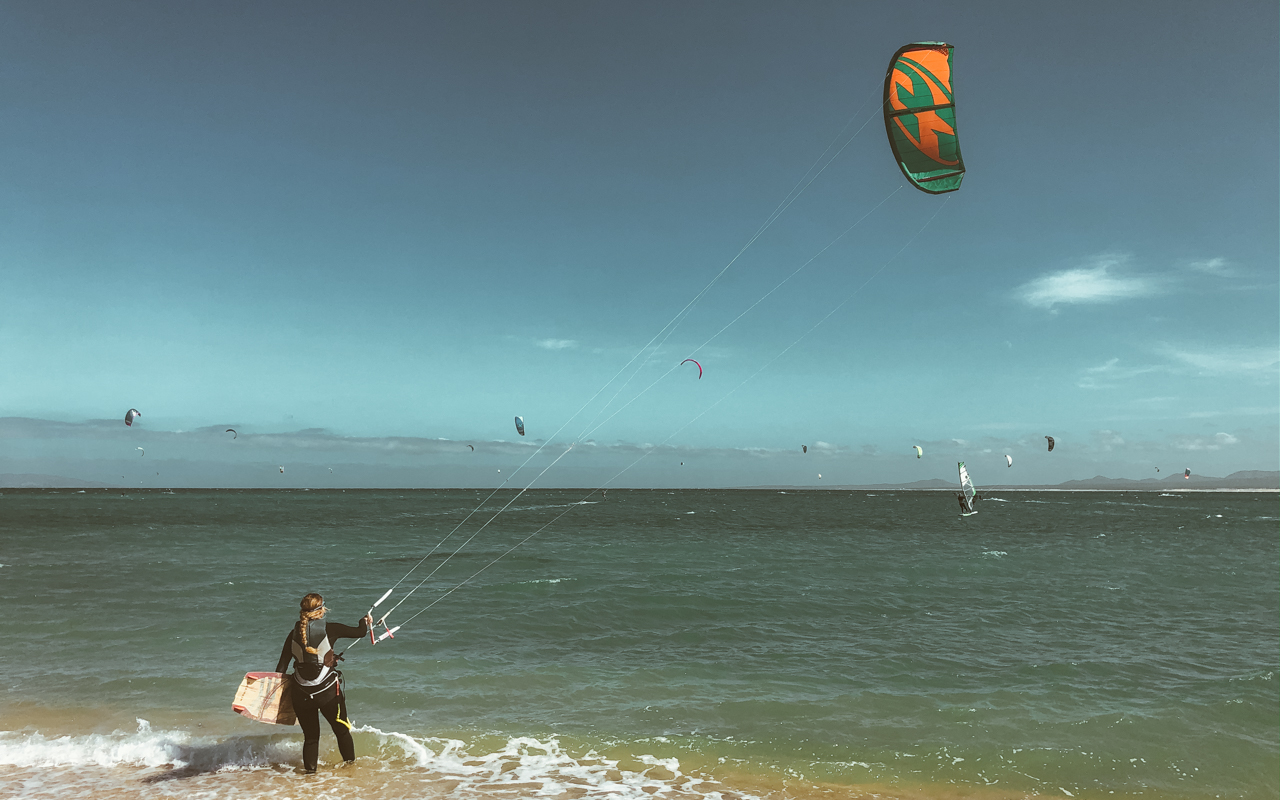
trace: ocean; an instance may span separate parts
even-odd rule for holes
[[[0,623],[6,691],[0,703],[0,795],[37,798],[534,798],[1240,798],[1274,800],[1280,793],[1280,590],[1276,493],[992,492],[967,519],[946,492],[646,490],[502,492],[485,502],[488,491],[145,491],[5,490],[0,496]],[[346,645],[343,668],[359,759],[344,770],[326,725],[318,775],[300,774],[300,729],[255,723],[231,712],[231,699],[244,672],[273,670],[303,594],[322,592],[333,620],[351,624],[420,561],[381,608],[403,627],[391,641]]]

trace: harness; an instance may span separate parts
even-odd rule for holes
[[[316,646],[303,646],[300,635],[301,629],[296,629],[291,643],[292,653],[295,660],[294,680],[311,699],[326,691],[341,679],[341,673],[330,666],[335,657],[328,639],[324,620],[311,620],[306,623],[306,641],[316,642]],[[309,679],[306,675],[313,675]]]

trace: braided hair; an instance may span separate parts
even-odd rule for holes
[[[299,621],[297,624],[298,636],[305,652],[316,655],[317,649],[308,645],[308,629],[310,621],[321,619],[325,616],[327,610],[324,605],[323,597],[317,593],[310,593],[303,597],[300,603]]]

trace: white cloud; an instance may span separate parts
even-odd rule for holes
[[[164,446],[169,457],[187,457],[196,452],[204,458],[222,459],[281,458],[317,458],[346,457],[370,459],[437,456],[478,458],[484,456],[526,456],[542,444],[542,440],[458,440],[409,436],[360,437],[342,435],[320,427],[288,432],[253,432],[243,426],[233,446],[223,424],[185,431],[127,428],[118,420],[93,420],[81,423],[14,417],[0,417],[0,440],[40,440],[60,439],[101,442],[111,447],[128,444],[121,452],[136,458],[133,448],[142,443],[148,448],[148,458],[162,451],[150,448]],[[799,447],[689,447],[664,444],[615,442],[611,444],[590,440],[576,446],[571,457],[599,455],[637,456],[647,453],[688,457],[779,458],[789,459],[802,456]],[[816,451],[826,456],[843,456],[850,449],[823,441],[809,446],[810,455]],[[547,451],[557,453],[569,443],[557,439]]]
[[[1105,452],[1109,452],[1114,448],[1125,445],[1125,441],[1117,432],[1110,430],[1093,431],[1093,437],[1099,448]]]
[[[1191,269],[1208,274],[1222,276],[1230,276],[1234,273],[1230,268],[1226,259],[1219,257],[1211,259],[1191,262],[1189,265]]]
[[[1280,349],[1267,347],[1241,348],[1229,348],[1214,350],[1184,350],[1167,344],[1163,349],[1164,355],[1182,364],[1197,369],[1201,375],[1252,375],[1263,377],[1274,378],[1280,370]]]
[[[1111,381],[1123,380],[1148,373],[1166,369],[1158,366],[1148,366],[1134,367],[1120,366],[1120,358],[1113,358],[1099,366],[1086,368],[1083,375],[1076,385],[1080,388],[1089,389],[1113,388]]]
[[[1057,304],[1105,303],[1128,298],[1146,296],[1156,293],[1160,289],[1153,279],[1142,277],[1124,277],[1113,275],[1112,270],[1123,265],[1129,260],[1125,256],[1104,255],[1094,258],[1092,266],[1070,269],[1042,276],[1027,283],[1018,290],[1019,297],[1030,306],[1053,310]]]
[[[1225,417],[1234,417],[1247,416],[1275,418],[1280,415],[1280,408],[1256,406],[1252,407],[1238,407],[1227,409],[1199,410],[1185,413],[1181,416],[1186,419],[1211,419]]]
[[[1202,437],[1182,437],[1174,441],[1174,446],[1178,449],[1190,451],[1215,451],[1239,442],[1239,438],[1224,432],[1219,432],[1210,438]]]
[[[1232,348],[1189,350],[1166,344],[1157,349],[1159,354],[1173,363],[1150,365],[1126,365],[1118,358],[1112,358],[1100,365],[1084,369],[1077,382],[1078,389],[1111,389],[1122,381],[1146,374],[1155,373],[1187,374],[1191,372],[1204,376],[1229,376],[1252,377],[1273,380],[1280,376],[1280,349],[1262,347],[1250,348]],[[1160,398],[1167,401],[1174,398]]]
[[[552,351],[567,349],[572,349],[578,347],[578,343],[576,340],[564,339],[555,339],[549,338],[536,341],[535,346]]]
[[[1015,431],[1038,427],[1039,423],[1017,422],[990,422],[973,425],[973,427],[979,430],[988,431]]]

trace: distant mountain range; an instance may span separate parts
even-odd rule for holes
[[[1141,480],[1108,478],[1103,476],[1082,480],[1074,480],[1052,485],[978,484],[979,491],[1006,490],[1099,490],[1154,491],[1164,492],[1182,490],[1265,490],[1280,491],[1280,471],[1245,470],[1235,472],[1225,477],[1217,477],[1192,475],[1188,479],[1177,473],[1164,478],[1150,478]],[[898,484],[811,486],[763,486],[742,488],[762,489],[815,488],[861,490],[958,490],[958,482],[932,479]]]
[[[1074,480],[1052,485],[978,484],[979,491],[1006,490],[1092,490],[1155,491],[1164,492],[1182,490],[1263,490],[1280,491],[1280,471],[1247,470],[1235,472],[1223,478],[1193,475],[1187,480],[1180,473],[1159,479],[1115,479],[1099,476],[1084,480]],[[0,489],[9,488],[112,488],[111,484],[76,479],[53,475],[0,473]],[[782,485],[737,487],[744,489],[775,489],[895,490],[956,491],[958,483],[936,479],[897,484],[849,485],[814,485],[806,486]]]

